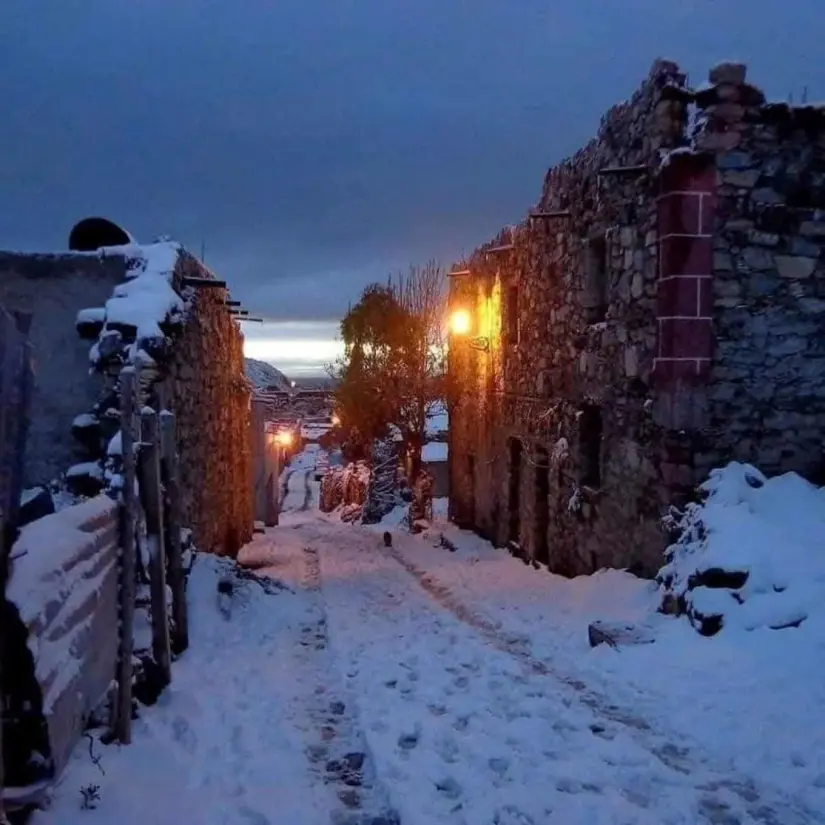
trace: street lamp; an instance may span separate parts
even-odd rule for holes
[[[452,334],[461,337],[469,336],[473,326],[471,313],[466,308],[459,308],[452,312],[449,319],[449,327]],[[482,336],[474,336],[469,338],[469,344],[472,349],[488,352],[490,348],[490,343],[489,338]]]

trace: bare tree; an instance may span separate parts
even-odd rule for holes
[[[406,274],[400,274],[392,284],[396,299],[405,312],[410,328],[404,338],[405,350],[400,361],[400,367],[393,376],[394,390],[399,402],[397,410],[397,424],[401,432],[407,452],[411,480],[416,477],[420,469],[422,448],[425,441],[427,421],[436,405],[443,400],[446,356],[445,316],[446,308],[446,281],[444,271],[433,259],[422,266],[411,266]]]

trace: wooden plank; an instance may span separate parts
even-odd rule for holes
[[[226,289],[227,285],[226,281],[215,279],[191,276],[184,276],[182,279],[182,284],[188,287],[215,288]]]
[[[130,745],[131,739],[133,658],[133,632],[136,590],[135,499],[136,474],[134,448],[134,417],[136,377],[133,367],[126,367],[120,373],[121,393],[121,426],[123,487],[120,517],[121,564],[120,569],[120,639],[118,669],[118,694],[115,733],[120,742]]]
[[[174,640],[174,649],[177,654],[187,649],[189,643],[188,630],[188,615],[182,554],[181,533],[182,520],[179,472],[179,460],[176,435],[175,416],[165,409],[160,416],[162,455],[166,492],[167,509],[166,513],[168,546],[168,565],[169,581],[173,597],[172,615],[175,629]]]
[[[160,449],[158,415],[152,409],[145,409],[141,414],[142,433],[139,465],[140,469],[141,494],[146,518],[147,540],[149,544],[149,569],[151,604],[153,657],[160,670],[164,684],[171,682],[171,651],[166,600],[166,568],[160,462]]]

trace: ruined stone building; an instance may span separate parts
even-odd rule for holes
[[[509,228],[455,267],[450,279],[450,309],[469,315],[471,328],[450,338],[451,514],[458,523],[569,576],[607,567],[628,567],[647,575],[658,569],[666,538],[661,519],[671,505],[682,505],[710,470],[730,460],[750,462],[771,474],[793,469],[814,480],[822,479],[825,404],[825,107],[767,103],[762,92],[747,82],[745,67],[725,63],[710,71],[709,83],[692,90],[677,65],[658,60],[637,93],[605,114],[596,139],[547,173],[539,202],[522,223]]]

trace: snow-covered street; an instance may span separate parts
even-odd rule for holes
[[[131,747],[80,747],[49,811],[35,816],[36,825],[195,823],[414,825],[537,825],[545,823],[687,823],[799,825],[825,821],[825,738],[816,714],[824,699],[822,681],[780,646],[768,651],[782,673],[764,684],[764,637],[751,649],[698,636],[684,621],[652,616],[652,588],[616,570],[571,582],[534,569],[445,523],[437,523],[458,548],[454,553],[439,544],[437,530],[415,537],[394,529],[392,548],[383,543],[383,527],[352,526],[318,512],[312,454],[302,454],[286,470],[282,522],[242,550],[241,561],[258,579],[231,574],[232,564],[207,556],[198,557],[190,583],[192,647],[174,666],[173,682],[155,707],[142,709]],[[587,646],[586,622],[597,618],[649,620],[657,643],[619,649]],[[97,810],[81,810],[81,789],[100,785]],[[222,611],[216,583],[233,575],[234,594]],[[804,685],[794,695],[786,692],[790,681]]]

